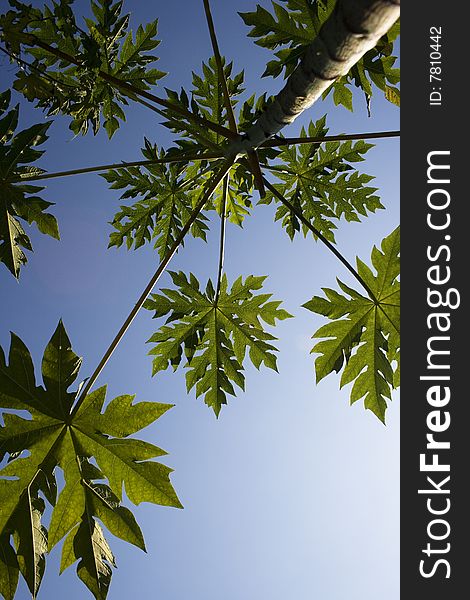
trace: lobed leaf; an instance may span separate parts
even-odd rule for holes
[[[111,223],[115,230],[110,235],[109,247],[120,247],[125,243],[128,249],[132,248],[137,249],[152,240],[162,259],[174,243],[190,216],[193,209],[193,201],[200,189],[200,183],[197,179],[197,175],[190,175],[182,163],[148,165],[145,170],[136,167],[113,169],[102,175],[110,185],[111,189],[125,189],[120,199],[139,198],[132,206],[122,205]],[[204,215],[199,215],[191,227],[191,234],[206,241],[207,219]],[[146,158],[164,159],[167,154],[145,140],[146,148],[141,151]]]
[[[100,77],[100,70],[132,85],[136,90],[147,90],[166,74],[151,66],[158,58],[150,52],[160,44],[156,37],[158,19],[144,26],[139,25],[135,37],[129,27],[129,15],[121,15],[123,1],[97,0],[90,3],[94,18],[85,18],[85,29],[77,25],[69,0],[60,0],[42,10],[15,0],[15,11],[11,11],[0,17],[0,24],[4,40],[18,56],[23,52],[33,59],[31,67],[18,73],[13,86],[29,100],[33,101],[49,115],[64,114],[71,117],[70,129],[76,134],[86,134],[90,126],[96,135],[102,124],[110,139],[125,119],[124,107],[128,104],[128,97],[135,98],[133,92],[126,92]],[[61,57],[37,45],[31,46],[25,41],[32,35],[43,43],[60,51]]]
[[[221,78],[215,57],[211,56],[207,63],[202,63],[202,75],[193,72],[192,83],[192,89],[188,92],[182,88],[179,94],[175,91],[167,89],[167,100],[181,108],[182,108],[226,128],[229,123],[225,104]],[[191,145],[194,151],[201,148],[213,150],[219,150],[222,143],[226,140],[220,133],[209,130],[202,124],[184,117],[180,114],[170,109],[165,109],[161,112],[167,119],[163,124],[172,131],[180,135],[183,139],[176,142],[182,149],[188,148],[187,143]],[[230,99],[233,107],[237,105],[237,98],[243,91],[244,71],[232,76],[233,63],[226,63],[225,58],[221,57],[224,74]]]
[[[218,297],[210,279],[204,292],[193,274],[188,278],[182,273],[169,272],[177,289],[163,289],[161,294],[153,294],[144,307],[155,312],[155,317],[168,316],[165,324],[148,340],[156,345],[148,353],[153,356],[153,375],[172,366],[174,370],[180,365],[184,355],[187,361],[182,365],[187,368],[186,379],[188,391],[195,387],[197,396],[204,395],[205,404],[212,407],[217,417],[223,404],[227,403],[226,395],[236,395],[233,383],[244,390],[243,364],[247,351],[254,366],[258,368],[262,365],[277,371],[275,348],[270,342],[277,339],[265,330],[261,321],[273,325],[276,321],[292,317],[283,309],[279,308],[280,302],[270,300],[272,294],[254,294],[261,288],[265,277],[248,276],[245,281],[239,276],[229,291],[227,277],[222,275]]]
[[[358,172],[353,164],[364,160],[364,156],[373,145],[360,141],[304,143],[298,147],[286,147],[280,151],[278,157],[284,163],[267,166],[280,182],[273,185],[329,242],[335,242],[334,231],[337,227],[336,223],[341,219],[348,221],[360,221],[362,217],[383,207],[375,193],[378,189],[367,185],[373,177]],[[295,212],[279,202],[274,194],[268,191],[262,202],[269,203],[274,200],[278,205],[274,219],[280,222],[292,240],[301,230],[305,236],[310,232],[309,228],[301,222]],[[313,123],[309,123],[308,131],[302,128],[300,137],[323,138],[327,133],[326,116]]]
[[[400,234],[398,227],[382,241],[381,250],[374,246],[371,258],[375,273],[364,263],[357,258],[357,272],[371,291],[368,298],[338,280],[339,285],[345,295],[324,287],[325,298],[315,296],[303,306],[309,310],[329,318],[329,322],[316,331],[313,337],[321,339],[311,351],[320,355],[315,360],[316,378],[318,382],[333,371],[342,371],[340,387],[352,382],[351,404],[363,398],[365,407],[373,412],[384,423],[387,403],[391,398],[391,390],[399,386],[400,308],[399,262]]]
[[[51,123],[33,125],[25,130],[15,133],[18,122],[18,105],[0,118],[0,259],[15,277],[19,277],[21,267],[28,261],[24,250],[32,251],[31,241],[24,229],[23,223],[36,223],[38,230],[59,240],[59,233],[56,219],[46,211],[52,205],[34,194],[41,191],[45,188],[20,183],[21,177],[34,171],[34,167],[28,164],[40,158],[45,151],[36,150],[36,146],[43,144],[47,139],[46,133]],[[10,102],[11,94],[9,90],[1,94],[0,115],[4,114]]]
[[[13,598],[21,572],[34,599],[37,594],[44,571],[46,554],[65,537],[61,563],[61,571],[78,561],[77,574],[97,599],[105,600],[109,587],[114,557],[97,519],[101,521],[113,534],[145,550],[143,535],[131,511],[121,504],[124,488],[130,501],[136,504],[145,501],[167,506],[182,507],[170,481],[170,468],[154,460],[166,453],[152,444],[129,437],[152,423],[167,411],[172,405],[146,402],[133,403],[134,396],[119,396],[106,405],[106,387],[101,388],[87,395],[76,409],[72,408],[78,393],[68,391],[77,378],[81,360],[73,351],[61,320],[44,352],[42,364],[43,386],[36,383],[33,364],[29,351],[20,339],[12,334],[8,365],[0,348],[0,407],[4,410],[27,410],[30,418],[7,412],[3,414],[4,425],[0,429],[0,456],[8,455],[9,460],[0,471],[0,593],[6,598]],[[45,498],[51,506],[48,533],[44,524]],[[63,471],[64,482],[57,496],[58,485],[55,472],[58,467]]]

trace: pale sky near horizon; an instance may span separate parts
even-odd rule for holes
[[[159,325],[142,310],[97,383],[108,384],[108,398],[135,392],[137,399],[175,403],[175,407],[138,436],[167,450],[163,462],[173,468],[172,481],[185,510],[171,509],[148,504],[132,507],[145,536],[148,554],[108,535],[119,568],[114,570],[108,600],[140,599],[177,600],[396,600],[399,596],[399,402],[397,394],[388,409],[386,428],[359,402],[349,407],[349,387],[339,391],[339,377],[331,375],[315,386],[311,335],[324,321],[300,306],[324,287],[335,287],[335,277],[355,286],[349,275],[328,250],[310,238],[291,241],[273,219],[274,207],[257,206],[242,228],[228,226],[225,269],[231,282],[240,274],[269,275],[264,287],[296,318],[281,322],[272,332],[277,336],[279,374],[246,366],[246,392],[230,398],[217,421],[202,399],[186,394],[184,371],[166,372],[151,379],[151,362],[145,342]],[[17,284],[4,266],[0,265],[1,312],[0,319],[0,345],[8,349],[10,329],[23,339],[38,366],[44,349],[61,317],[77,354],[85,357],[79,379],[88,377],[155,269],[159,257],[149,245],[137,251],[107,249],[111,219],[121,203],[118,193],[109,191],[105,180],[95,175],[81,175],[69,180],[51,180],[42,196],[53,203],[61,232],[60,243],[30,230],[34,248]],[[132,29],[159,16],[158,68],[170,73],[156,89],[189,87],[191,76],[212,53],[201,1],[143,2],[124,0],[124,12],[132,12]],[[128,119],[110,143],[103,132],[74,140],[66,118],[59,118],[50,129],[41,166],[52,171],[124,160],[140,160],[143,135],[165,147],[170,139],[158,116],[143,107],[132,105],[126,112]],[[338,248],[353,262],[356,254],[369,263],[371,249],[399,223],[399,140],[381,139],[357,168],[376,177],[374,182],[385,208],[359,223],[341,222],[336,235]],[[283,79],[260,78],[271,52],[255,46],[237,12],[255,10],[255,0],[238,0],[232,3],[212,0],[214,18],[222,54],[235,61],[234,72],[244,69],[247,94],[279,91]],[[399,130],[399,110],[384,100],[377,89],[369,119],[361,93],[354,93],[354,114],[330,101],[318,102],[285,133],[296,136],[301,126],[326,114],[330,133]],[[214,227],[207,244],[190,238],[171,264],[171,270],[193,271],[202,283],[217,276],[218,228]],[[49,559],[38,600],[80,600],[93,597],[75,575],[75,565],[58,577],[59,553],[56,548]],[[20,128],[43,120],[43,114],[28,107],[20,113]],[[0,58],[1,79],[10,85],[13,68]],[[16,599],[30,598],[22,581]],[[160,285],[167,288],[172,280],[165,274]],[[8,2],[0,0],[1,12]]]

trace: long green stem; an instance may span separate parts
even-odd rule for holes
[[[363,287],[373,302],[378,305],[378,301],[370,288],[352,265],[347,260],[335,247],[332,243],[327,240],[319,230],[312,225],[308,219],[306,219],[299,209],[292,204],[264,177],[264,184],[276,197],[283,204],[292,212],[296,215],[296,216],[315,236],[319,238],[350,272]]]
[[[290,145],[309,143],[321,143],[331,141],[340,141],[366,139],[372,139],[398,137],[400,136],[400,131],[387,131],[383,132],[359,133],[333,135],[321,137],[301,137],[283,138],[277,137],[267,140],[260,145],[260,148],[273,147],[278,147]]]
[[[50,179],[70,176],[80,174],[84,174],[122,168],[141,166],[147,166],[153,164],[164,164],[182,162],[190,162],[206,160],[213,160],[222,158],[222,153],[214,153],[216,152],[199,155],[186,155],[172,156],[162,159],[158,159],[116,163],[82,168],[59,172],[39,174],[30,176],[26,174],[14,181],[20,182],[25,181],[32,181]]]
[[[227,116],[229,123],[230,130],[238,134],[238,130],[232,105],[230,100],[230,96],[220,53],[215,29],[212,16],[209,0],[203,0],[206,18],[208,26],[213,50],[219,73],[219,77],[224,98],[224,102],[227,112]]]
[[[220,134],[226,138],[233,139],[238,136],[230,130],[191,112],[173,103],[146,91],[138,88],[100,69],[98,72],[99,77],[107,81],[117,87],[131,93],[132,95],[142,97],[179,114],[188,120],[197,122],[207,128]],[[68,62],[77,66],[82,66],[81,62],[74,57],[42,41],[32,34],[24,34],[24,43],[33,46],[35,45]]]
[[[219,74],[219,78],[222,88],[224,103],[227,113],[230,130],[238,134],[238,129],[232,104],[230,99],[230,95],[220,52],[215,28],[212,16],[209,0],[203,0],[204,8],[213,50]],[[263,199],[265,193],[259,161],[256,151],[248,152],[248,165],[253,175],[256,188]]]
[[[217,305],[220,292],[221,278],[222,278],[225,249],[226,229],[226,203],[228,190],[229,176],[227,175],[223,182],[223,187],[221,211],[220,241],[219,244],[219,257],[217,279],[214,304]]]
[[[25,174],[16,181],[33,181],[64,177],[72,175],[103,171],[115,168],[123,168],[137,166],[145,166],[149,164],[160,164],[176,162],[207,160],[211,160],[222,158],[222,152],[212,152],[199,155],[183,155],[171,157],[164,159],[148,160],[116,163],[105,165],[81,168],[77,169],[53,173],[46,173],[38,175],[31,175]],[[341,141],[353,139],[368,139],[375,138],[396,137],[400,135],[400,131],[391,131],[389,132],[383,132],[326,136],[322,138],[287,138],[268,140],[262,147],[272,147],[290,145],[302,143],[319,143],[331,141]],[[281,170],[272,166],[262,165],[273,170]]]
[[[75,415],[106,364],[123,337],[155,285],[166,269],[168,265],[189,231],[192,225],[212,194],[229,170],[234,161],[226,160],[210,182],[175,241],[160,264],[152,277],[130,312],[93,373],[83,388],[77,401],[71,413],[71,418]]]
[[[229,93],[227,81],[224,70],[218,44],[217,37],[213,21],[209,0],[203,0],[205,12],[213,50],[218,69],[220,82],[221,83],[225,106],[230,129],[235,133],[239,133]],[[262,177],[258,156],[255,150],[248,153],[248,167],[252,172],[257,190],[262,198],[265,196],[265,192]]]

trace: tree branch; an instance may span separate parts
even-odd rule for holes
[[[192,225],[210,197],[229,170],[234,161],[226,159],[219,170],[213,177],[177,238],[160,264],[126,319],[108,348],[102,358],[95,370],[84,386],[76,403],[71,412],[71,418],[75,415],[90,390],[94,384],[116,348],[124,336],[129,327],[155,285],[167,267]]]
[[[339,77],[346,75],[349,71],[366,52],[375,47],[380,37],[384,35],[398,18],[400,11],[400,0],[338,0],[331,14],[322,26],[318,34],[306,50],[298,66],[288,78],[285,86],[245,135],[231,142],[226,156],[244,154],[258,147],[293,121],[306,109],[310,107]]]

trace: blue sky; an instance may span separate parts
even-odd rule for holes
[[[109,595],[110,600],[124,600],[132,596],[170,600],[253,600],[257,599],[396,600],[399,594],[399,404],[397,396],[388,408],[386,428],[359,402],[349,407],[349,388],[339,391],[339,378],[331,376],[315,386],[311,334],[324,322],[300,306],[326,286],[334,287],[336,276],[352,284],[349,275],[328,250],[311,239],[291,241],[273,219],[273,207],[259,206],[241,229],[228,225],[225,269],[231,281],[239,275],[269,275],[264,287],[296,317],[279,324],[274,333],[279,339],[279,374],[247,367],[246,392],[230,399],[217,421],[202,400],[186,394],[183,372],[163,373],[151,379],[151,362],[145,342],[158,326],[147,311],[140,313],[97,383],[108,383],[108,397],[134,392],[138,399],[175,403],[176,407],[139,435],[169,451],[164,462],[176,470],[171,477],[185,510],[170,509],[146,504],[134,509],[147,543],[148,555],[108,535],[117,560]],[[43,196],[54,203],[62,238],[59,243],[31,231],[34,251],[17,284],[5,268],[0,269],[1,303],[0,344],[8,348],[10,330],[19,335],[31,350],[37,365],[59,318],[63,319],[76,352],[84,357],[81,378],[88,377],[156,267],[159,258],[150,246],[132,252],[107,248],[110,221],[120,203],[118,193],[109,191],[105,180],[95,175],[82,175],[71,179],[49,181]],[[123,7],[132,13],[132,28],[159,16],[159,68],[170,73],[160,84],[172,88],[189,87],[191,76],[212,53],[201,1],[141,2],[128,0]],[[66,119],[56,119],[40,166],[52,171],[123,160],[139,160],[143,136],[164,146],[171,142],[157,115],[143,107],[130,107],[127,122],[109,143],[104,133],[74,140]],[[378,140],[360,169],[373,175],[385,208],[361,223],[343,223],[336,234],[338,247],[352,261],[357,254],[368,261],[371,249],[399,223],[399,140]],[[222,53],[235,62],[235,71],[244,69],[247,94],[279,91],[281,80],[259,78],[271,53],[254,45],[237,11],[255,10],[254,0],[213,1],[213,12]],[[369,119],[360,93],[356,95],[354,114],[327,101],[317,103],[285,133],[296,135],[302,126],[328,112],[329,133],[390,130],[399,128],[399,111],[376,93]],[[193,271],[203,282],[217,274],[218,231],[216,226],[206,244],[190,238],[171,264],[171,270]],[[58,578],[58,549],[49,558],[40,597],[76,600],[92,596],[76,578],[74,566]],[[22,113],[21,127],[44,119],[28,105]],[[2,81],[9,85],[13,68],[1,59]],[[16,598],[29,598],[23,582]],[[160,284],[166,288],[171,280],[166,274]]]

